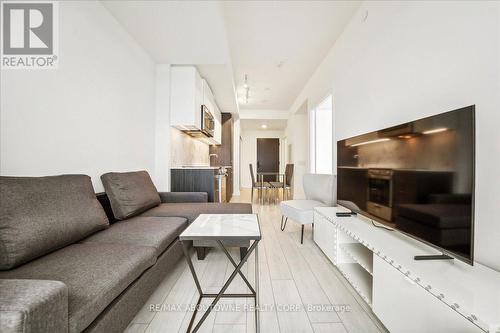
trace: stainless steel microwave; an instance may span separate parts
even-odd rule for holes
[[[212,137],[214,136],[215,124],[213,115],[210,112],[208,108],[204,105],[202,105],[201,108],[201,132],[207,136],[208,137]]]

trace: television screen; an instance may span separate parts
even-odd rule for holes
[[[440,249],[443,253],[453,256],[471,264],[473,260],[474,149],[475,145],[474,124],[475,106],[463,108],[346,139],[337,142],[337,172],[338,176],[337,195],[339,202],[377,221],[388,225]]]

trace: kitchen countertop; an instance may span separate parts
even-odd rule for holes
[[[172,166],[171,169],[213,169],[228,168],[232,168],[232,166]]]
[[[422,169],[414,168],[416,169],[410,168],[393,168],[387,167],[389,168],[377,167],[366,167],[346,166],[338,166],[338,168],[343,169],[355,169],[359,170],[378,169],[383,169],[397,171],[409,171],[428,172],[452,172],[454,171],[446,170],[440,170]]]

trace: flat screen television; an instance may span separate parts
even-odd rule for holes
[[[374,220],[385,224],[428,244],[437,248],[445,254],[473,264],[475,137],[475,106],[470,106],[451,111],[342,140],[337,142],[337,200],[342,204]]]

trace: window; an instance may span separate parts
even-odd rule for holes
[[[332,174],[332,168],[333,158],[332,160],[333,148],[332,144],[333,136],[333,121],[332,96],[329,96],[319,104],[316,108],[311,111],[311,173]]]

